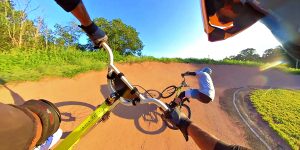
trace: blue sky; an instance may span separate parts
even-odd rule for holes
[[[119,18],[123,20],[123,22],[134,27],[140,34],[139,35],[145,46],[143,52],[144,55],[149,55],[157,57],[194,57],[199,58],[208,57],[216,59],[221,59],[227,56],[236,54],[243,49],[252,47],[257,49],[261,55],[263,50],[277,46],[279,44],[269,31],[262,24],[258,23],[253,27],[241,34],[227,41],[211,43],[207,41],[207,38],[203,30],[200,4],[199,0],[190,0],[186,1],[178,0],[116,0],[106,1],[102,0],[98,1],[94,0],[83,0],[91,17],[92,18],[99,17],[103,17],[109,20]],[[67,24],[69,21],[76,20],[71,14],[65,12],[56,4],[54,0],[45,0],[41,1],[37,0],[31,0],[31,8],[39,7],[37,8],[39,9],[30,14],[30,18],[36,18],[38,15],[44,18],[49,27],[53,27],[55,23],[62,24]],[[24,3],[29,0],[15,0],[16,4],[21,8]]]

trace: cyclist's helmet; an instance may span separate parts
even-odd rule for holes
[[[298,59],[300,59],[300,1],[298,0],[200,0],[201,2],[202,14],[204,26],[204,29],[208,36],[208,41],[218,41],[226,39],[235,35],[254,24],[256,22],[261,19],[262,23],[263,23],[270,29],[273,34],[282,44],[289,54]]]
[[[202,71],[208,73],[210,76],[212,73],[212,69],[208,67],[206,67],[202,69]]]

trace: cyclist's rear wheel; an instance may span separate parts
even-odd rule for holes
[[[190,120],[191,117],[191,111],[188,105],[184,104],[183,104],[180,110],[180,111],[186,115]],[[167,126],[171,129],[176,130],[178,130],[178,128],[167,120],[168,119],[163,118],[164,121],[166,125]]]
[[[164,89],[161,93],[162,94],[161,97],[164,98],[168,98],[172,96],[176,91],[177,87],[173,85],[170,86]]]

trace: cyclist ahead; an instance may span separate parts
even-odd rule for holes
[[[184,99],[185,98],[193,98],[198,100],[204,103],[207,103],[212,102],[215,96],[215,91],[214,87],[213,82],[210,75],[212,74],[212,69],[208,67],[206,67],[202,69],[194,72],[190,72],[188,71],[184,73],[181,74],[182,77],[187,76],[193,76],[197,77],[199,86],[199,89],[191,89],[181,92],[177,98],[175,98],[175,102],[178,103]]]

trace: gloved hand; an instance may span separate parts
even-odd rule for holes
[[[187,119],[189,118],[184,115],[186,114],[181,113],[179,109],[177,107],[172,110],[166,113],[164,117],[169,120],[172,124],[179,128],[183,135],[186,141],[188,141],[188,133],[187,129],[190,124],[191,124],[191,120]]]
[[[181,77],[184,77],[186,74],[187,73],[181,73]]]
[[[24,104],[20,105],[20,107],[29,109],[31,111],[36,114],[40,118],[42,125],[42,133],[41,137],[37,143],[37,145],[39,145],[45,142],[48,137],[55,133],[58,129],[60,125],[61,119],[60,111],[58,109],[54,104],[46,100],[42,99],[38,100],[30,100],[25,102]]]
[[[96,48],[100,48],[101,46],[101,42],[105,42],[109,39],[108,38],[103,30],[101,30],[93,21],[92,24],[88,26],[79,25],[80,28],[85,31],[88,36],[93,43],[94,43],[94,47]]]

